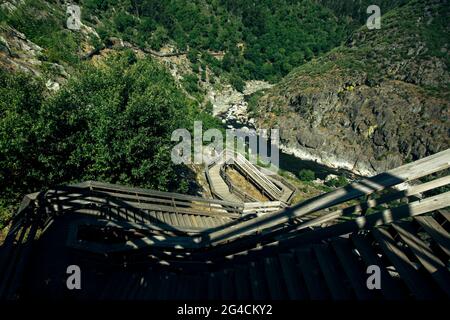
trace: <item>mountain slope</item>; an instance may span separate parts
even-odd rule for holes
[[[256,111],[259,127],[280,127],[282,143],[286,149],[303,157],[310,158],[333,166],[342,167],[364,174],[379,172],[449,147],[450,108],[449,37],[449,1],[412,0],[407,4],[392,10],[383,16],[381,30],[368,30],[365,26],[359,30],[342,46],[333,50],[324,56],[298,68],[260,99]]]

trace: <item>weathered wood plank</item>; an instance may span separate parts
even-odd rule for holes
[[[236,296],[234,285],[234,271],[231,269],[225,269],[220,272],[221,286],[221,299],[224,300],[230,300],[235,299],[235,294]]]
[[[426,216],[415,217],[415,219],[432,238],[447,255],[450,256],[450,237],[448,232],[437,222],[432,217]]]
[[[305,249],[296,249],[295,252],[299,266],[307,287],[309,295],[312,300],[325,300],[330,298],[329,290],[328,290],[324,280],[320,272],[318,263],[312,254],[311,250]]]
[[[373,248],[368,240],[361,235],[353,234],[351,237],[351,239],[366,265],[366,267],[373,265],[379,266],[381,274],[381,292],[386,299],[393,300],[398,300],[406,298],[405,293],[403,291],[387,271],[382,261]]]
[[[247,300],[251,299],[250,278],[247,267],[237,265],[239,266],[235,267],[235,280],[234,284],[236,289],[236,296],[238,300]]]
[[[265,215],[240,224],[240,228],[243,232],[236,232],[236,228],[230,229],[225,228],[219,231],[212,232],[209,236],[213,242],[227,238],[232,239],[242,235],[245,229],[245,234],[250,233],[284,223],[307,214],[351,200],[404,182],[416,179],[421,177],[450,167],[450,149],[433,156],[412,163],[376,176],[372,178],[363,179],[348,186],[306,201],[292,208],[289,208],[281,212]],[[445,208],[450,205],[450,192],[438,196],[429,198],[433,198],[432,202],[427,202],[431,209],[423,211],[424,212]],[[439,202],[446,205],[436,206],[434,202]],[[423,210],[424,203],[420,206]]]
[[[393,264],[400,275],[401,279],[403,280],[414,295],[416,297],[420,299],[431,299],[439,297],[437,294],[432,288],[425,278],[420,273],[416,266],[412,263],[403,251],[397,246],[395,241],[391,235],[386,230],[378,228],[372,232],[373,236],[377,239],[380,246],[388,258]]]
[[[263,262],[269,291],[270,296],[272,300],[281,300],[286,299],[287,296],[283,281],[283,275],[280,268],[278,260],[274,257],[266,257]]]
[[[361,266],[356,256],[352,252],[353,247],[352,247],[349,239],[342,239],[337,239],[331,242],[331,244],[342,266],[344,271],[349,279],[357,298],[361,300],[368,300],[374,298],[374,294],[369,291],[366,284],[366,274],[362,272]]]
[[[435,255],[426,243],[412,233],[407,224],[403,223],[396,223],[392,225],[397,232],[404,243],[408,245],[408,246],[421,264],[431,275],[435,280],[436,284],[450,297],[450,275],[445,264]]]
[[[327,245],[313,245],[313,249],[321,270],[326,283],[334,300],[348,300],[352,298],[343,280],[344,275],[340,274],[336,259],[332,255],[331,251]]]
[[[296,266],[295,259],[292,254],[289,253],[279,254],[279,258],[283,276],[284,281],[287,288],[289,299],[294,300],[305,300],[309,298],[308,293],[306,289],[306,285]]]
[[[266,281],[264,275],[264,271],[263,267],[261,263],[257,261],[250,262],[249,270],[251,286],[252,295],[255,300],[265,300],[270,298],[268,290]]]

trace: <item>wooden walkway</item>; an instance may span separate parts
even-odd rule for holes
[[[232,181],[225,181],[223,171],[225,166],[232,166],[238,171],[265,196],[273,201],[280,201],[288,204],[296,189],[280,180],[271,179],[264,171],[260,170],[244,157],[239,154],[235,154],[229,150],[225,150],[204,170],[212,192],[214,196],[220,199],[238,203],[249,202],[257,202],[243,191],[232,185]]]
[[[26,196],[23,201],[0,252],[0,299],[40,298],[49,299],[124,299],[252,299],[366,300],[371,299],[450,299],[450,277],[449,272],[450,250],[450,193],[442,188],[450,183],[447,171],[450,167],[450,149],[431,156],[308,200],[293,207],[259,216],[257,209],[234,203],[92,182],[60,187]],[[83,290],[75,292],[65,288],[66,268],[70,263],[80,265],[85,279]],[[381,277],[381,290],[368,290],[367,282],[369,266],[379,267]],[[249,215],[244,210],[255,211]]]
[[[211,185],[214,191],[216,196],[220,197],[220,199],[233,202],[241,203],[244,201],[234,194],[230,192],[228,186],[220,174],[220,170],[223,163],[216,163],[211,167],[209,169],[209,173]]]
[[[109,275],[106,286],[100,297],[104,299],[126,299],[197,300],[201,299],[220,300],[331,300],[364,300],[383,299],[394,300],[417,299],[437,299],[450,298],[450,274],[446,265],[449,257],[438,249],[442,242],[433,240],[428,244],[421,239],[425,234],[431,237],[433,233],[426,233],[418,221],[409,221],[377,228],[364,234],[354,233],[345,238],[330,238],[325,241],[266,252],[250,252],[244,255],[235,256],[220,267],[211,271],[189,272],[162,271],[155,267],[138,273],[116,273]],[[381,290],[369,290],[366,284],[368,276],[367,268],[374,265],[380,267],[381,283]],[[436,215],[428,218],[438,225],[443,216]],[[449,232],[441,235],[449,240]],[[405,252],[405,247],[410,248],[410,252]],[[442,228],[449,228],[448,222]]]

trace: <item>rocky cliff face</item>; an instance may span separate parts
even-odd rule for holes
[[[380,172],[439,151],[449,147],[450,109],[449,37],[449,1],[413,1],[388,13],[383,17],[381,30],[369,30],[364,27],[357,32],[343,45],[323,57],[297,69],[260,99],[258,107],[258,127],[279,127],[284,149],[301,157],[315,160],[334,167],[342,167],[361,174]]]

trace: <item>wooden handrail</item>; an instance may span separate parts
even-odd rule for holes
[[[266,228],[271,228],[275,226],[284,224],[290,221],[314,212],[354,199],[371,194],[378,191],[426,176],[450,167],[450,149],[441,152],[378,175],[371,178],[367,178],[331,192],[303,202],[293,207],[280,212],[266,215],[247,221],[242,222],[237,226],[230,227],[211,232],[208,236],[207,241],[213,244],[225,241],[229,241],[245,235],[252,234]]]
[[[248,220],[243,220],[238,223],[204,232],[201,237],[189,242],[192,248],[205,248],[223,244],[244,237],[257,234],[266,237],[276,235],[286,224],[306,215],[355,199],[410,182],[440,171],[450,168],[450,149],[380,174],[354,183],[326,194],[318,196],[303,202],[291,208],[287,208],[281,212],[271,213]],[[366,217],[361,217],[349,222],[340,223],[342,231],[350,230],[350,225],[361,228],[390,222],[398,218],[409,216],[418,215],[450,206],[450,193],[446,192],[395,208],[387,209]],[[127,196],[138,193],[141,201],[146,197],[152,198],[158,195],[164,198],[171,194],[169,193],[151,191],[143,189],[117,186],[94,182],[88,182],[74,188],[74,193],[82,194],[82,190],[89,195],[84,201],[88,203],[94,198],[101,194],[101,190],[113,190],[117,193],[123,193]],[[18,216],[36,211],[27,209],[33,206],[58,205],[64,210],[64,203],[60,204],[52,202],[52,192],[41,192],[26,196],[18,212]],[[408,188],[401,194],[388,195],[378,199],[378,203],[398,198],[400,195],[407,196],[430,190],[448,184],[450,178],[445,177]],[[242,214],[245,209],[245,205],[239,206],[231,202],[216,200],[210,200],[176,194],[172,194],[174,198],[185,201],[204,202],[237,210]],[[319,217],[316,222],[324,221],[331,217],[338,217],[339,213],[335,211],[328,216]],[[158,245],[172,244],[177,242],[177,237],[173,237],[168,241],[160,241]],[[55,192],[53,196],[61,195],[70,201],[69,196]],[[288,237],[295,236],[295,232],[285,235]],[[369,200],[367,206],[375,205]],[[246,241],[247,245],[252,245],[252,241]],[[319,229],[317,234],[326,232]],[[181,210],[178,205],[176,210]],[[44,197],[48,195],[48,200]]]

